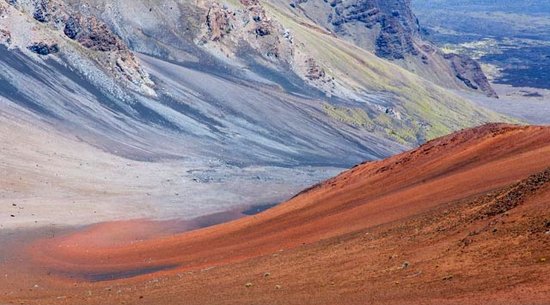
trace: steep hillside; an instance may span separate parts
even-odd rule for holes
[[[410,0],[394,0],[390,1],[368,0],[335,0],[331,1],[309,0],[301,0],[292,2],[291,7],[297,9],[293,13],[297,15],[302,15],[313,20],[337,35],[353,42],[357,45],[373,52],[379,57],[391,60],[410,71],[445,87],[468,89],[484,93],[491,97],[497,97],[478,63],[465,56],[456,56],[444,54],[436,47],[422,37],[419,22],[412,10]]]
[[[123,222],[97,225],[56,237],[39,238],[15,256],[28,258],[15,272],[7,270],[9,279],[1,279],[0,291],[11,291],[10,295],[0,294],[1,301],[37,304],[68,304],[72,302],[99,304],[109,301],[151,304],[236,304],[256,302],[272,304],[419,304],[546,304],[550,293],[548,280],[550,248],[548,239],[550,191],[550,129],[543,127],[521,127],[506,125],[488,125],[463,131],[430,142],[416,149],[382,161],[365,163],[303,192],[284,204],[255,216],[185,234],[174,234],[174,223]],[[24,283],[40,283],[37,288],[18,293]],[[147,226],[146,235],[136,228]]]
[[[57,74],[62,74],[61,68],[66,67],[84,77],[84,82],[96,91],[93,95],[109,93],[103,100],[111,100],[110,105],[140,116],[140,121],[190,133],[206,128],[211,137],[232,141],[225,135],[215,134],[225,126],[230,134],[243,133],[228,125],[256,124],[251,118],[270,125],[273,121],[257,119],[273,112],[269,108],[274,102],[253,102],[254,108],[239,104],[251,100],[264,101],[278,96],[285,101],[299,101],[312,105],[314,110],[298,113],[292,110],[282,117],[300,117],[297,122],[316,120],[313,125],[326,125],[319,130],[333,129],[337,138],[353,139],[354,145],[333,145],[341,148],[363,146],[368,150],[378,146],[364,143],[377,143],[386,139],[404,145],[416,144],[457,129],[503,118],[479,108],[435,85],[339,38],[293,10],[287,4],[249,1],[220,3],[208,1],[163,2],[162,6],[148,1],[51,1],[17,0],[2,4],[5,17],[2,21],[10,38],[4,41],[11,52],[20,49],[25,62],[34,63],[57,61],[62,67],[53,66]],[[200,81],[195,84],[180,83],[181,88],[175,89],[165,77],[173,70],[183,76],[182,69],[190,69],[214,77],[219,77],[245,92],[244,86],[269,92],[266,98],[252,89],[245,101],[222,95],[210,86],[212,81]],[[175,63],[180,67],[165,64],[160,72],[150,59],[144,66],[127,48]],[[228,124],[220,112],[232,113],[235,108],[221,110],[228,100],[236,104],[237,112],[249,118]],[[286,128],[275,124],[265,129],[276,135]],[[280,140],[268,139],[280,145],[290,147]],[[258,114],[245,113],[249,109],[255,109]],[[388,154],[373,152],[372,156],[383,156]],[[74,107],[82,108],[81,103],[73,103]],[[302,127],[292,133],[295,138]],[[32,103],[49,103],[43,100]],[[8,82],[14,86],[13,78]]]

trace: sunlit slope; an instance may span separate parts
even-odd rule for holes
[[[17,291],[23,282],[38,282],[49,289],[15,292],[0,299],[36,304],[55,304],[59,295],[93,304],[117,301],[143,300],[146,304],[238,304],[259,302],[269,304],[363,304],[366,300],[373,304],[545,304],[548,295],[547,260],[550,250],[547,240],[550,194],[550,130],[546,127],[522,127],[507,125],[487,125],[439,138],[411,151],[380,161],[363,163],[334,178],[312,187],[285,203],[259,214],[231,222],[191,232],[176,234],[172,222],[159,223],[143,221],[104,223],[60,236],[41,238],[20,252],[25,261],[0,289]]]

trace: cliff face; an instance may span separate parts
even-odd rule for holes
[[[373,52],[378,56],[392,61],[420,75],[447,87],[460,87],[482,92],[489,96],[497,97],[477,63],[468,57],[461,56],[445,55],[430,43],[424,40],[421,35],[419,22],[412,10],[410,0],[329,0],[301,0],[290,5],[295,8],[300,8],[309,17],[338,35],[352,41],[359,46]]]
[[[375,53],[381,57],[392,59],[404,59],[407,54],[418,55],[418,51],[414,44],[414,38],[419,34],[419,28],[417,20],[410,8],[410,1],[406,0],[383,1],[375,0],[334,0],[329,3],[332,10],[327,19],[334,28],[335,32],[344,35],[354,36],[353,27],[348,27],[345,25],[355,24],[378,32],[374,45]]]

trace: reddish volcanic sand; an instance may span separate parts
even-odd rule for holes
[[[17,257],[0,266],[2,273],[11,272],[8,278],[0,278],[0,303],[29,304],[504,304],[550,305],[550,210],[550,137],[550,127],[522,127],[492,124],[453,134],[430,142],[417,149],[382,161],[365,163],[308,190],[283,204],[257,215],[191,232],[174,234],[174,223],[136,221],[101,224],[53,238],[35,238],[31,245],[17,247]]]

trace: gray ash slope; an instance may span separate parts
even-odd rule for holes
[[[76,72],[51,59],[41,62],[20,53],[1,48],[0,65],[4,73],[0,76],[3,96],[20,107],[39,115],[41,119],[110,152],[137,159],[187,158],[198,157],[223,159],[227,162],[245,166],[255,164],[287,166],[304,165],[331,165],[344,167],[364,159],[376,159],[404,148],[400,145],[338,122],[327,120],[320,104],[313,99],[285,93],[272,86],[237,79],[231,80],[142,55],[141,59],[160,89],[158,97],[152,98],[133,92],[127,92],[124,101],[111,95],[92,84]],[[16,108],[1,107],[3,111]]]
[[[137,2],[125,12],[121,11],[124,3],[118,1],[112,4],[71,1],[65,3],[53,1],[20,0],[7,2],[11,5],[3,10],[32,11],[27,26],[44,27],[45,35],[38,30],[20,34],[21,29],[12,29],[10,50],[2,49],[3,86],[17,88],[18,97],[12,101],[33,111],[39,110],[46,115],[44,119],[69,130],[97,146],[127,156],[139,158],[180,157],[196,156],[218,158],[237,164],[322,165],[348,166],[362,160],[380,158],[401,150],[406,147],[388,136],[328,117],[322,101],[351,108],[393,112],[391,99],[383,93],[363,95],[360,99],[326,97],[321,88],[306,82],[308,77],[299,77],[295,71],[279,68],[290,64],[292,59],[277,36],[265,42],[248,42],[250,47],[243,49],[240,41],[231,52],[247,54],[244,67],[239,60],[227,61],[200,46],[206,42],[196,42],[204,26],[200,9],[187,2],[165,2],[159,9],[163,15],[147,15],[145,3]],[[266,24],[255,25],[254,34],[261,27],[264,34],[276,31],[278,26],[269,20],[264,10],[253,2],[242,2],[251,10],[256,10]],[[16,50],[22,45],[37,42],[55,49],[54,54],[39,52],[43,57]],[[180,63],[173,64],[142,56],[143,66],[126,47],[125,43],[135,50]],[[275,58],[267,58],[261,53],[272,47],[283,49],[273,51]],[[246,31],[240,39],[251,39]],[[24,35],[31,35],[30,42],[22,39]],[[165,10],[179,12],[170,16]],[[215,31],[209,22],[208,32]],[[120,40],[107,26],[120,35]],[[135,14],[130,9],[141,10]]]

